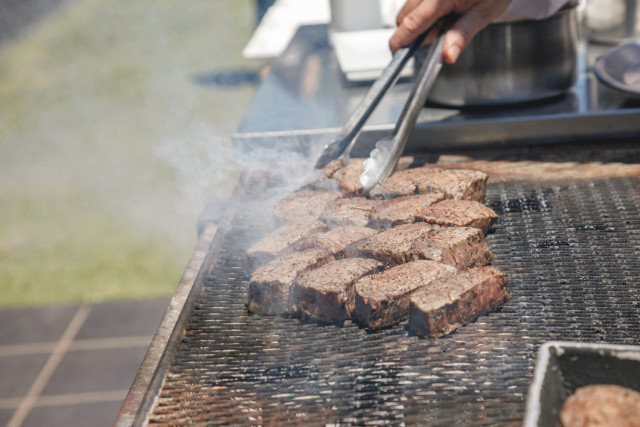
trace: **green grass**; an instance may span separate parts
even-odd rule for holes
[[[171,295],[196,243],[196,220],[207,198],[229,196],[239,172],[232,159],[229,138],[256,91],[254,87],[217,88],[196,85],[193,78],[195,74],[233,69],[258,69],[259,65],[243,59],[240,54],[254,27],[253,2],[246,0],[188,0],[178,3],[165,0],[83,0],[71,3],[0,54],[0,307],[97,301]]]

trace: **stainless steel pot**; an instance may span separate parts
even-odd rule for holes
[[[493,23],[476,35],[470,44],[462,53],[455,65],[444,64],[429,96],[428,101],[451,106],[466,106],[499,105],[539,100],[558,95],[568,90],[575,82],[577,70],[578,21],[576,8],[577,4],[571,3],[549,18],[542,20],[522,20]],[[416,53],[416,66],[421,63],[425,54],[425,48]]]

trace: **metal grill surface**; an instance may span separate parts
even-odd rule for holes
[[[501,217],[486,238],[495,256],[493,265],[507,272],[512,300],[502,309],[483,317],[442,339],[423,339],[411,334],[405,324],[371,334],[348,321],[343,325],[320,324],[281,317],[266,317],[248,314],[245,307],[248,280],[245,264],[246,242],[257,240],[256,229],[259,220],[240,207],[215,259],[201,277],[202,286],[189,321],[148,416],[149,423],[183,424],[194,423],[216,424],[387,425],[491,425],[518,424],[523,419],[527,390],[532,377],[538,347],[547,340],[570,340],[627,344],[640,343],[640,179],[623,178],[594,181],[490,184],[487,193],[488,203]]]

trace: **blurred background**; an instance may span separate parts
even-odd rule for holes
[[[138,0],[0,0],[0,379],[0,425],[19,426],[42,425],[111,425],[197,242],[197,221],[207,202],[230,196],[240,170],[234,159],[229,138],[256,92],[264,62],[242,58],[242,49],[250,39],[261,11],[256,0]]]
[[[0,305],[13,307],[59,303],[98,302],[116,299],[171,295],[196,241],[196,221],[207,198],[223,197],[231,193],[238,171],[229,152],[230,136],[256,91],[259,63],[243,59],[241,52],[255,28],[257,8],[255,0],[187,0],[179,3],[161,0],[128,2],[121,0],[1,0],[0,9]]]

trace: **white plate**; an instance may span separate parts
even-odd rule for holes
[[[623,45],[611,50],[596,60],[594,67],[594,71],[597,77],[604,83],[614,88],[624,92],[636,95],[640,95],[640,44],[634,42]]]

